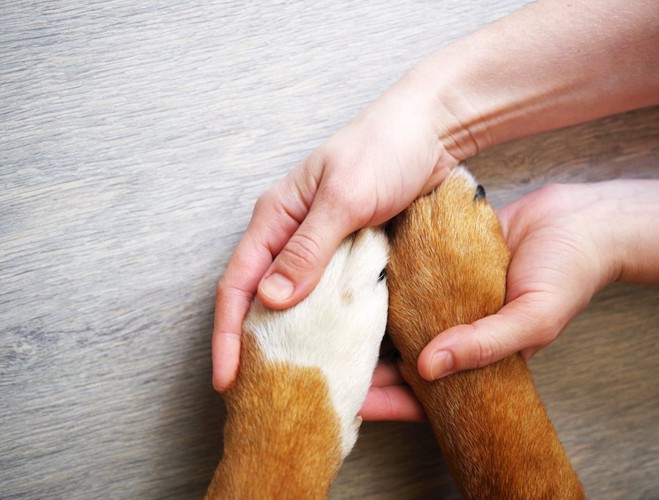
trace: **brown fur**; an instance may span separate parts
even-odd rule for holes
[[[330,485],[338,470],[341,461],[339,421],[329,399],[328,386],[319,368],[304,368],[266,362],[259,351],[252,335],[246,333],[243,337],[240,375],[234,388],[225,395],[228,413],[224,431],[224,457],[217,469],[205,499],[253,499],[257,498],[298,499],[326,498]]]
[[[467,498],[584,498],[583,489],[567,458],[556,433],[536,392],[529,372],[521,356],[515,355],[484,368],[463,372],[432,382],[422,380],[417,371],[417,359],[421,351],[434,336],[451,326],[468,323],[497,312],[503,306],[509,254],[496,215],[484,199],[475,199],[474,187],[460,175],[453,175],[434,193],[418,200],[394,221],[391,230],[392,245],[388,273],[390,300],[388,332],[402,357],[401,366],[403,375],[421,401],[456,483]]]

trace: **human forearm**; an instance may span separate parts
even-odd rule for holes
[[[450,154],[461,161],[488,147],[531,134],[574,124],[612,114],[659,103],[659,5],[655,2],[623,2],[616,0],[597,2],[582,1],[570,3],[554,0],[541,0],[439,51],[422,61],[406,78],[432,92],[433,106],[437,111],[436,126],[438,137]]]

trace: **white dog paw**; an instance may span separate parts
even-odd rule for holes
[[[277,311],[266,308],[256,299],[244,324],[244,330],[252,333],[260,351],[268,362],[305,367],[316,367],[321,370],[327,381],[331,401],[340,422],[341,448],[344,458],[354,445],[361,420],[356,417],[366,396],[378,356],[380,343],[385,330],[387,318],[388,295],[384,270],[387,264],[388,248],[387,239],[381,230],[365,229],[346,239],[338,249],[314,291],[299,304],[287,310]]]

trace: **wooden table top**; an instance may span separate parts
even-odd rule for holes
[[[0,498],[201,498],[221,452],[222,403],[211,387],[210,343],[215,285],[247,223],[256,197],[427,53],[520,7],[525,1],[386,1],[375,7],[362,2],[244,3],[224,1],[194,2],[30,2],[19,0],[2,5],[0,46]],[[604,290],[555,343],[531,361],[535,379],[568,452],[591,498],[659,498],[659,288],[617,285]],[[621,177],[659,177],[659,109],[646,109],[514,142],[482,153],[469,164],[498,207],[545,183],[591,181]],[[344,465],[330,498],[455,498],[456,493],[426,425],[367,422],[357,448]]]

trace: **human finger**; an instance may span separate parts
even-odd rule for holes
[[[346,201],[336,199],[322,191],[313,200],[308,213],[277,255],[258,286],[259,297],[266,306],[276,309],[287,308],[297,303],[309,294],[319,281],[325,269],[342,240],[361,226],[364,219],[351,212],[351,208]],[[354,212],[359,212],[360,208],[354,206]]]
[[[426,419],[421,405],[408,385],[394,385],[382,387],[371,387],[368,392],[359,414],[364,420],[371,421],[397,421],[420,422]]]
[[[371,385],[375,387],[384,387],[394,385],[400,385],[405,383],[396,363],[380,361],[376,367],[372,379]]]
[[[285,193],[288,189],[285,183],[265,192],[256,203],[250,223],[231,258],[217,288],[214,329],[212,339],[213,385],[220,392],[226,391],[234,382],[239,364],[240,342],[242,323],[257,289],[258,284],[273,260],[273,255],[281,249],[299,226],[297,219],[303,217],[303,208],[292,206],[287,209],[282,207],[287,203],[295,206],[295,201],[287,200]]]
[[[463,370],[479,368],[495,362],[517,352],[539,346],[545,346],[556,338],[567,322],[559,304],[544,292],[530,292],[519,297],[502,308],[499,312],[468,325],[461,325],[450,328],[433,339],[420,354],[418,361],[419,374],[426,380],[434,380]]]

